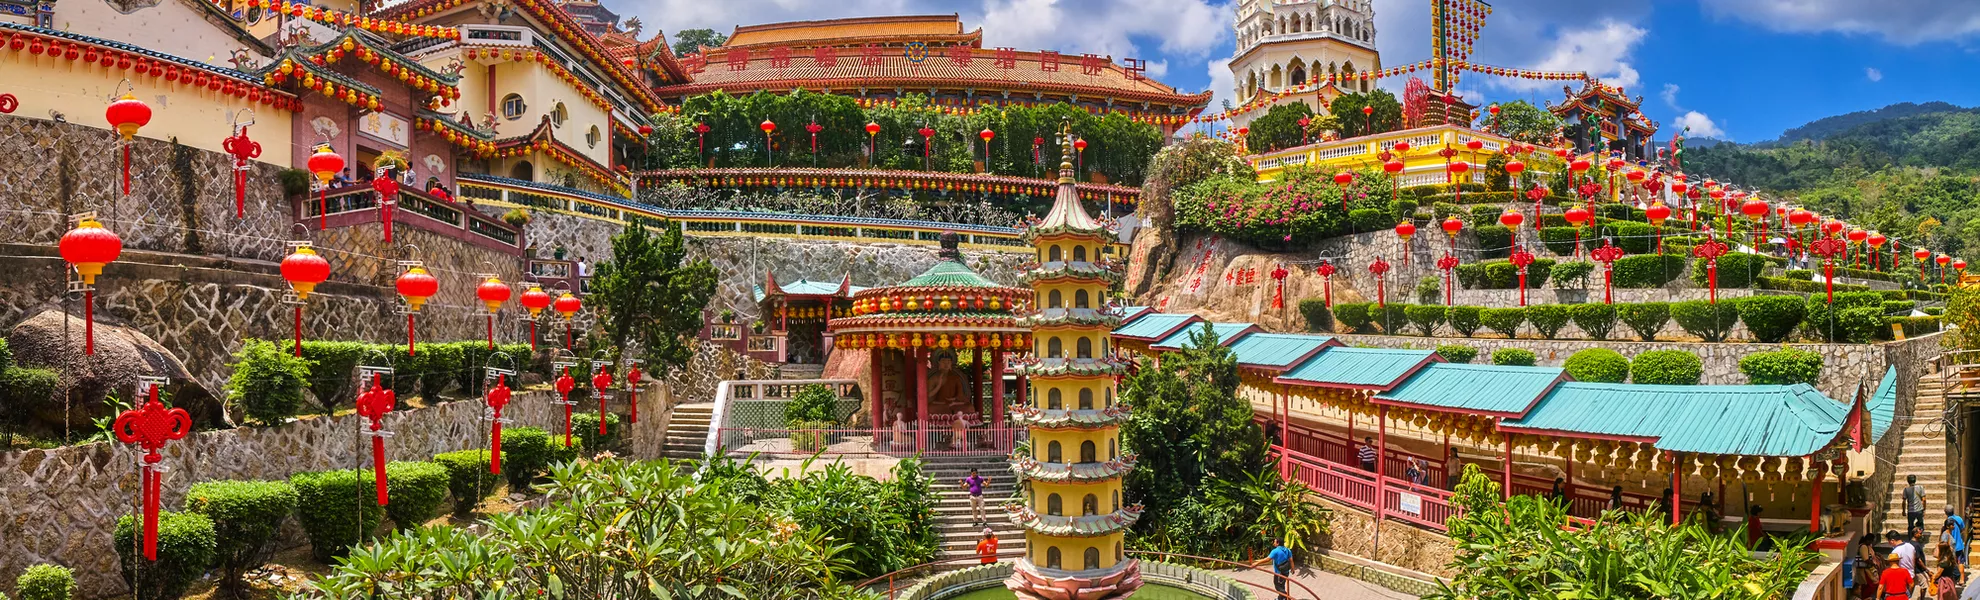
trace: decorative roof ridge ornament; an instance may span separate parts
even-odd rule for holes
[[[954,230],[944,230],[938,237],[940,248],[937,254],[939,259],[962,262],[963,257],[959,247],[960,236]]]
[[[1073,140],[1070,128],[1070,118],[1062,120],[1062,125],[1060,133],[1060,149],[1061,158],[1059,184],[1066,184],[1075,183],[1074,167],[1068,149],[1072,148]]]

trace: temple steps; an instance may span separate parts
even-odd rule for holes
[[[934,480],[930,483],[937,496],[935,510],[939,552],[936,558],[943,559],[973,556],[976,543],[980,540],[983,528],[987,526],[996,533],[1001,553],[1025,548],[1023,529],[1012,523],[1000,505],[1017,490],[1016,477],[1011,474],[1007,457],[999,454],[965,456],[934,456],[925,458],[924,471]],[[972,466],[989,480],[984,489],[985,506],[983,512],[987,524],[977,524],[973,517],[967,494],[958,484]],[[973,566],[974,562],[959,562],[943,566],[945,571]]]
[[[1904,531],[1906,523],[1903,489],[1908,485],[1905,477],[1915,475],[1925,490],[1926,515],[1925,520],[1928,533],[1935,533],[1938,526],[1944,519],[1943,508],[1947,499],[1948,479],[1947,434],[1939,423],[1945,408],[1945,399],[1939,373],[1924,374],[1916,382],[1914,408],[1909,416],[1900,415],[1892,426],[1903,426],[1901,449],[1885,496],[1883,517],[1874,531]]]
[[[708,434],[710,430],[714,403],[688,404],[676,406],[669,421],[663,446],[663,456],[675,459],[702,459]]]

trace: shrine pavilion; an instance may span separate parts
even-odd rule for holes
[[[774,354],[764,358],[769,362],[784,364],[824,364],[831,341],[826,332],[834,318],[846,317],[850,313],[853,295],[868,288],[852,285],[849,273],[836,282],[814,282],[804,279],[787,283],[779,282],[774,273],[766,273],[764,283],[754,288],[753,292],[774,347]]]

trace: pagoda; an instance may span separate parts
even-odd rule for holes
[[[1142,585],[1138,563],[1124,556],[1124,532],[1141,516],[1142,507],[1122,504],[1122,477],[1133,467],[1134,457],[1120,453],[1118,429],[1129,413],[1116,395],[1116,379],[1127,367],[1111,350],[1109,334],[1120,318],[1105,302],[1109,291],[1121,278],[1119,266],[1099,254],[1115,238],[1111,229],[1085,212],[1076,193],[1071,162],[1062,157],[1057,195],[1050,213],[1024,233],[1038,255],[1022,277],[1033,290],[1036,309],[1018,321],[1032,330],[1032,356],[1014,361],[1014,368],[1030,382],[1029,403],[1012,409],[1013,422],[1029,429],[1029,450],[1012,456],[1012,469],[1027,485],[1026,503],[1006,506],[1014,522],[1026,529],[1027,552],[1004,585],[1026,600],[1094,600],[1125,597]],[[1062,129],[1061,138],[1070,138],[1069,129]]]

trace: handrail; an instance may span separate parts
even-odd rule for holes
[[[889,585],[889,598],[896,590],[892,587],[895,580],[901,575],[939,565],[952,563],[980,561],[982,557],[978,555],[968,555],[942,559],[938,559],[910,566],[867,579],[853,585],[852,587],[863,589],[878,583],[882,580],[886,580]],[[1000,560],[1011,558],[1023,558],[1026,554],[1022,550],[999,552],[995,557]]]
[[[1238,570],[1245,570],[1265,572],[1276,578],[1277,574],[1257,566],[1220,559],[1183,554],[1140,550],[1128,550],[1125,554],[1142,556],[1177,557],[1232,566]],[[1306,593],[1308,598],[1315,600],[1319,600],[1320,596],[1295,578],[1289,576],[1285,578],[1288,583],[1297,587]],[[1276,589],[1260,584],[1234,579],[1234,582],[1262,589],[1271,589],[1276,595]]]
[[[974,562],[982,560],[980,555],[969,555],[929,561],[873,577],[854,584],[854,588],[865,589],[885,580],[889,587],[888,598],[892,599],[897,591],[893,584],[903,575],[927,569],[939,565],[962,562]],[[1174,557],[1229,566],[1235,570],[1259,571],[1277,577],[1275,573],[1258,566],[1220,559],[1183,554],[1138,550],[1127,550],[1126,554],[1133,556]],[[1286,576],[1286,581],[1305,593],[1307,599],[1320,600],[1320,596],[1296,578]],[[1275,588],[1262,584],[1231,578],[1231,582],[1277,593]],[[999,552],[995,555],[999,562],[1006,559],[1025,557],[1025,551]]]
[[[720,449],[721,432],[726,428],[725,420],[737,385],[748,386],[755,390],[760,390],[767,385],[785,385],[798,386],[814,384],[822,384],[834,386],[858,385],[858,381],[850,379],[790,379],[788,380],[724,380],[719,382],[715,398],[707,437],[704,442],[704,456],[717,456]]]

